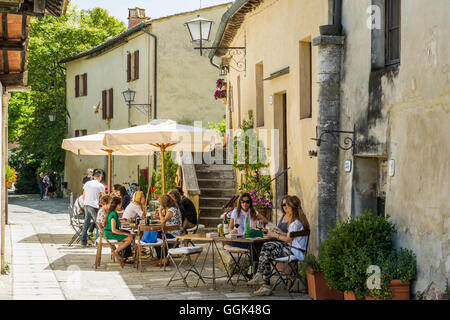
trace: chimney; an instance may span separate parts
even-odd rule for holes
[[[149,16],[148,18],[147,16],[146,18],[145,9],[137,7],[135,8],[129,8],[129,15],[128,20],[129,20],[128,24],[128,28],[131,28],[145,21],[150,20]]]

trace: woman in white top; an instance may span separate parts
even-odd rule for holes
[[[271,266],[269,261],[274,259],[293,255],[301,261],[303,261],[306,250],[308,235],[291,238],[291,232],[310,231],[309,223],[301,207],[301,202],[297,196],[290,196],[285,199],[284,208],[289,221],[288,233],[279,233],[269,232],[266,234],[270,237],[276,237],[278,241],[267,242],[263,245],[259,259],[259,263],[257,272],[249,284],[261,284],[263,281],[263,274],[265,270],[265,284],[258,290],[253,293],[256,295],[271,295],[270,279],[271,271]]]
[[[146,215],[146,203],[144,193],[141,191],[136,191],[133,195],[133,197],[132,201],[126,208],[120,220],[121,222],[125,222],[129,220],[128,219],[132,218],[136,218],[138,215],[141,219],[145,219]]]

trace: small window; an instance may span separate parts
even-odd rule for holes
[[[256,127],[260,127],[264,126],[264,78],[263,74],[264,72],[263,63],[258,63],[255,67],[256,92]]]
[[[127,82],[133,81],[139,79],[139,50],[135,50],[133,54],[129,52],[127,54]]]
[[[82,75],[82,83],[83,87],[82,94],[83,96],[87,96],[87,73],[86,73]]]
[[[75,137],[79,137],[80,135],[80,131],[79,130],[75,130]]]
[[[80,95],[80,89],[79,84],[80,80],[79,77],[80,79],[79,75],[76,75],[75,78],[75,97],[79,97]]]
[[[385,41],[386,47],[386,56],[385,60],[387,65],[391,65],[400,64],[401,34],[401,0],[386,0],[386,37]]]
[[[300,44],[300,108],[300,119],[311,118],[312,116],[312,49],[311,42],[301,41]]]

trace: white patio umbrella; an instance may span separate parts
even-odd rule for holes
[[[111,146],[118,146],[123,147],[141,145],[145,145],[152,151],[160,151],[162,154],[162,192],[165,193],[165,179],[164,156],[164,152],[169,151],[200,152],[207,152],[213,149],[215,144],[221,143],[221,137],[217,130],[208,130],[196,127],[177,124],[174,120],[160,119],[156,119],[147,124],[120,130],[104,131],[105,139],[104,143]]]
[[[62,147],[65,150],[70,151],[78,155],[108,155],[108,193],[111,193],[111,178],[112,174],[111,169],[111,159],[112,155],[127,156],[146,156],[150,155],[152,151],[142,145],[114,146],[104,145],[104,133],[99,133],[97,134],[89,135],[73,138],[63,140]]]

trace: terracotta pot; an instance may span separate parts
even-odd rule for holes
[[[159,199],[161,195],[159,194],[154,194],[155,199]]]
[[[227,104],[227,98],[221,98],[221,100],[223,104]]]
[[[389,290],[392,292],[393,296],[393,300],[410,300],[410,282],[402,282],[399,280],[392,280],[389,285]]]
[[[324,276],[323,272],[318,271],[314,272],[309,266],[306,271],[307,282],[308,288],[308,293],[310,297],[314,300],[343,300],[343,294],[334,289],[330,289],[327,281]]]
[[[354,291],[345,291],[344,294],[344,300],[365,300],[365,298],[364,297],[360,298],[357,298],[357,297]]]

